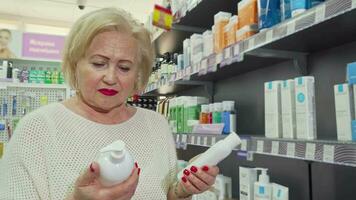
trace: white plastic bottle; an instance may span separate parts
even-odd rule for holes
[[[235,148],[242,143],[241,142],[240,138],[235,132],[231,132],[225,139],[219,141],[203,153],[194,161],[185,168],[189,170],[191,166],[202,167],[205,165],[213,166],[216,165],[230,154],[234,148]],[[181,178],[183,175],[183,170],[178,173],[178,178]]]
[[[118,184],[122,182],[127,179],[130,175],[134,167],[134,161],[132,157],[126,148],[124,141],[118,140],[100,150],[98,158],[96,159],[100,167],[100,179],[101,183],[105,186],[110,186]]]
[[[256,170],[260,170],[261,172],[261,174],[260,174],[257,182],[255,182],[254,187],[254,200],[272,200],[272,185],[270,182],[269,176],[267,174],[267,170],[269,169],[263,168],[256,168]]]

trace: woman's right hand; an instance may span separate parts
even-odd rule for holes
[[[71,200],[127,200],[131,199],[134,194],[139,180],[140,169],[137,165],[135,162],[135,166],[129,178],[123,182],[114,186],[106,187],[101,184],[99,179],[100,173],[99,165],[97,163],[93,162],[87,170],[76,180],[74,192],[71,197]]]

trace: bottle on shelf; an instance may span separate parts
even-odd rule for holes
[[[257,168],[255,169],[261,171],[261,174],[260,174],[257,182],[255,182],[254,187],[254,200],[272,200],[272,186],[270,182],[270,179],[267,173],[267,170],[269,169],[263,168]]]
[[[235,106],[235,102],[233,101],[224,101],[222,102],[223,106],[222,121],[224,123],[223,134],[228,134],[231,132],[236,132],[236,114],[234,106]]]
[[[221,123],[222,123],[222,103],[220,102],[216,103],[214,103],[214,112],[212,114],[213,120],[212,120],[214,124]]]
[[[209,123],[208,119],[209,111],[209,105],[207,104],[203,104],[204,105],[201,105],[200,121],[200,124],[207,124]]]
[[[45,84],[52,84],[52,73],[50,68],[48,67],[45,72]]]

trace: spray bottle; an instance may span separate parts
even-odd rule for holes
[[[270,182],[269,175],[268,177],[267,170],[269,169],[263,168],[256,168],[256,170],[261,171],[261,174],[260,174],[257,182],[255,182],[254,187],[254,200],[272,200],[272,185]]]

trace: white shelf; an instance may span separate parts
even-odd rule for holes
[[[239,157],[244,157],[248,159],[253,159],[253,154],[261,154],[271,156],[275,156],[284,157],[292,159],[297,159],[334,164],[347,166],[356,167],[356,142],[349,142],[326,140],[307,140],[285,139],[273,139],[261,137],[241,136],[243,143],[238,149],[234,149],[238,152],[235,154]],[[209,147],[227,136],[223,135],[216,135],[194,134],[175,134],[174,136],[176,140],[176,147],[179,149],[186,149],[188,145],[204,146]]]

